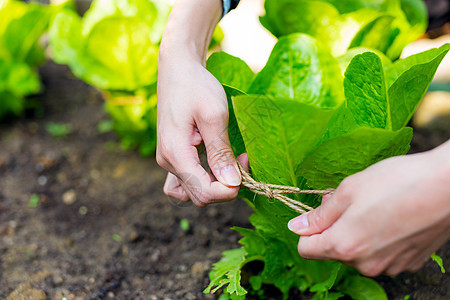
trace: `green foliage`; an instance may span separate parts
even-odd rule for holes
[[[379,51],[357,48],[337,60],[330,54],[327,46],[304,34],[293,34],[280,38],[263,70],[255,77],[241,60],[222,53],[212,55],[207,64],[208,68],[224,85],[228,98],[232,102],[230,114],[230,137],[235,154],[247,151],[253,177],[259,181],[277,184],[296,186],[302,189],[323,189],[338,186],[342,179],[388,157],[405,154],[408,150],[412,135],[411,128],[404,127],[407,123],[429,85],[438,65],[450,48],[446,45],[393,63]],[[385,292],[375,281],[361,276],[356,271],[337,262],[305,260],[297,254],[298,236],[288,230],[286,224],[297,213],[280,203],[260,195],[242,194],[256,212],[249,218],[255,230],[239,228],[235,229],[243,235],[242,248],[226,251],[222,260],[216,264],[210,274],[211,282],[205,292],[213,292],[221,287],[232,298],[242,299],[249,289],[259,290],[263,284],[274,284],[287,297],[291,288],[315,293],[314,299],[337,299],[345,295],[355,299],[387,299]],[[247,282],[241,283],[240,271],[245,264],[255,260],[263,262],[264,268],[260,274],[254,274]],[[320,203],[320,198],[310,195],[295,195],[295,199],[317,207]]]
[[[40,199],[38,195],[36,194],[32,194],[29,200],[28,205],[28,206],[32,208],[36,208],[39,204]]]
[[[399,57],[404,46],[418,38],[425,32],[427,25],[426,7],[422,0],[373,0],[367,1],[357,0],[265,0],[266,15],[260,18],[262,24],[273,34],[277,37],[297,32],[307,34],[318,39],[329,47],[333,56],[339,56],[345,53],[348,49],[358,47],[367,47],[379,50],[384,53],[393,60]]]
[[[41,88],[40,81],[35,69],[44,59],[44,52],[39,43],[42,34],[47,30],[52,14],[55,9],[36,4],[26,4],[22,1],[10,0],[2,0],[0,3],[0,107],[0,120],[6,117],[20,115],[26,106],[25,97],[30,94],[37,93]]]
[[[189,221],[188,219],[182,219],[179,224],[181,229],[186,232],[190,230],[190,226]]]
[[[155,0],[114,0],[108,1],[94,0],[90,8],[81,19],[74,11],[66,10],[57,15],[50,29],[50,43],[52,55],[55,62],[68,65],[75,76],[102,91],[106,101],[105,108],[114,121],[113,128],[120,137],[122,148],[131,149],[138,148],[142,155],[152,155],[156,148],[156,85],[158,65],[158,50],[162,35],[171,7],[161,1]],[[214,33],[211,46],[217,46],[224,37],[219,27]]]
[[[51,136],[59,138],[63,138],[65,137],[73,131],[72,125],[71,124],[50,122],[46,124],[46,130]]]
[[[121,138],[121,144],[123,148],[138,148],[143,155],[148,155],[154,152],[156,145],[156,100],[154,95],[156,91],[158,48],[170,8],[160,1],[138,0],[121,0],[103,1],[95,0],[82,19],[74,11],[66,10],[57,15],[50,29],[50,44],[53,58],[57,63],[69,65],[74,75],[103,91],[106,101],[106,109],[114,121],[113,128]]]
[[[431,258],[440,268],[442,273],[445,274],[446,272],[446,271],[443,264],[443,259],[439,256],[436,254],[434,252],[431,256]]]

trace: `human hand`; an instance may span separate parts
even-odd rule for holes
[[[160,47],[159,59],[158,92],[157,151],[156,156],[158,164],[169,171],[164,190],[167,195],[186,201],[190,199],[198,206],[204,206],[210,203],[232,200],[237,196],[241,179],[234,155],[230,146],[228,134],[228,107],[225,93],[221,85],[205,68],[205,61],[208,45],[214,30],[223,12],[221,1],[179,0],[173,6]],[[205,147],[210,171],[203,168],[196,148],[203,143]]]
[[[288,226],[294,232],[300,235],[298,250],[301,256],[308,259],[323,260],[337,260],[354,267],[367,276],[375,276],[382,273],[392,276],[404,271],[415,271],[422,267],[432,254],[450,238],[450,142],[447,143],[431,151],[424,153],[392,158],[382,161],[344,180],[333,195],[324,196],[322,205],[316,209],[291,220]]]
[[[159,72],[158,91],[158,139],[157,160],[159,164],[169,172],[164,189],[166,194],[183,201],[191,200],[198,206],[204,206],[210,203],[232,200],[237,196],[241,179],[234,155],[230,145],[228,134],[228,107],[225,93],[220,83],[198,62],[194,59],[183,59],[177,62],[172,56],[172,63],[163,65]],[[196,149],[204,141],[208,162],[212,173],[208,173],[202,166]]]

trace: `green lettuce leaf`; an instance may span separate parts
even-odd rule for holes
[[[386,128],[389,115],[389,109],[387,99],[385,82],[384,77],[384,72],[381,60],[375,53],[367,52],[355,56],[345,71],[344,85],[346,100],[345,104],[352,113],[354,118],[358,125],[367,127],[380,128]]]
[[[326,140],[310,153],[301,164],[299,173],[307,179],[308,186],[318,189],[324,189],[332,187],[336,188],[344,178],[358,172],[379,161],[389,157],[406,154],[409,149],[409,144],[412,138],[412,128],[404,128],[398,131],[391,131],[374,128],[358,128],[350,133]]]
[[[345,278],[342,284],[338,286],[338,290],[356,300],[386,300],[388,299],[386,294],[382,287],[374,280],[372,279],[360,276],[350,276]]]
[[[238,58],[228,54],[224,52],[214,52],[208,59],[206,63],[206,67],[209,72],[218,80],[224,85],[237,89],[244,92],[248,91],[249,87],[253,80],[255,75],[248,65],[242,60]]]
[[[389,103],[391,114],[392,129],[396,130],[401,128],[407,124],[427,90],[440,63],[450,49],[450,45],[447,44],[438,49],[433,49],[398,61],[386,69],[386,74],[388,91]]]
[[[44,61],[44,51],[39,42],[43,34],[47,29],[51,18],[55,10],[54,7],[49,7],[37,4],[27,4],[21,1],[9,0],[5,0],[0,3],[0,100],[0,120],[10,116],[19,116],[27,106],[25,97],[31,94],[39,92],[41,87],[35,68]]]
[[[327,122],[331,117],[332,112],[302,103],[263,96],[239,96],[233,98],[233,106],[248,153],[253,173],[259,180],[280,184],[287,181],[292,185],[297,186],[302,182],[298,177],[297,171],[298,165],[306,155],[308,151],[314,147],[320,139],[326,128]],[[276,164],[277,168],[269,167]]]
[[[223,252],[223,258],[213,266],[213,270],[210,274],[211,281],[207,288],[204,291],[204,293],[214,293],[223,286],[226,285],[226,292],[229,294],[244,295],[248,292],[240,285],[241,275],[241,268],[246,262],[245,255],[247,254],[243,248],[228,250]]]
[[[427,25],[427,18],[426,9],[422,0],[372,0],[368,1],[356,0],[317,0],[313,1],[306,0],[302,1],[290,0],[265,0],[266,15],[260,18],[262,24],[277,37],[299,32],[313,36],[328,46],[334,56],[342,56],[349,48],[360,47],[368,47],[376,49],[384,53],[390,58],[394,60],[399,57],[403,48],[409,43],[420,37],[425,32]]]
[[[217,79],[222,83],[227,96],[229,115],[229,129],[228,127],[230,142],[233,150],[236,156],[237,156],[245,152],[245,146],[236,119],[231,99],[235,96],[244,95],[248,89],[255,75],[248,65],[240,59],[223,52],[216,52],[209,57],[206,63],[207,70]]]
[[[282,37],[275,46],[266,65],[254,80],[248,92],[250,94],[257,94],[268,95],[276,97],[295,100],[303,103],[332,108],[338,106],[343,102],[344,98],[342,87],[342,78],[337,60],[330,55],[326,47],[314,39],[304,34],[294,34],[284,37]]]
[[[134,91],[156,82],[157,70],[158,44],[161,38],[161,27],[167,18],[168,8],[160,3],[156,6],[153,1],[143,0],[131,0],[121,1],[115,0],[113,1],[94,1],[83,19],[79,18],[74,12],[66,11],[56,16],[50,31],[50,44],[54,60],[59,63],[69,65],[75,75],[92,85],[100,89]]]

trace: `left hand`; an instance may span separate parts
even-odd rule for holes
[[[301,256],[308,259],[323,260],[337,260],[354,267],[367,276],[375,276],[382,273],[392,276],[404,271],[416,271],[429,259],[430,255],[442,246],[450,238],[450,141],[433,150],[425,153],[390,158],[380,162],[344,180],[333,195],[325,196],[322,205],[316,209],[293,219],[289,223],[289,228],[294,232],[301,235],[298,246],[298,250]]]

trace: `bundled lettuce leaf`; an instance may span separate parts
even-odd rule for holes
[[[343,179],[387,157],[405,154],[408,150],[412,135],[412,129],[405,126],[425,93],[439,64],[450,48],[449,44],[393,63],[377,51],[358,48],[338,60],[332,56],[327,46],[310,36],[302,34],[294,34],[279,38],[266,65],[260,73],[255,76],[243,61],[223,53],[213,54],[206,66],[223,84],[231,102],[230,109],[230,137],[236,155],[247,151],[253,177],[259,181],[308,189],[336,188]],[[241,240],[242,248],[224,252],[222,260],[216,264],[210,274],[211,283],[205,292],[214,291],[221,287],[233,299],[244,299],[247,292],[241,284],[241,269],[249,262],[257,260],[264,263],[263,271],[250,277],[247,289],[258,290],[262,284],[274,284],[287,297],[291,288],[317,293],[313,299],[336,299],[346,295],[356,299],[387,299],[385,292],[374,280],[360,276],[356,271],[337,262],[323,261],[309,261],[301,258],[297,252],[298,236],[289,231],[286,224],[297,213],[283,204],[260,195],[251,195],[247,193],[243,195],[256,212],[249,218],[255,229],[234,228],[245,237]],[[321,203],[319,197],[310,195],[295,195],[296,199],[315,207]],[[237,80],[233,74],[241,74]]]
[[[0,0],[0,120],[8,116],[17,116],[25,109],[25,97],[39,91],[41,87],[39,79],[35,69],[38,65],[44,61],[44,52],[39,43],[41,36],[47,29],[53,11],[47,7],[36,4],[26,4],[22,1],[10,0]]]
[[[266,15],[260,18],[262,24],[273,34],[277,37],[298,32],[313,36],[329,47],[334,56],[341,56],[349,49],[357,47],[367,47],[379,50],[384,53],[392,60],[398,59],[403,48],[409,43],[415,40],[423,34],[427,27],[427,18],[426,7],[422,0],[294,0],[265,0]]]

